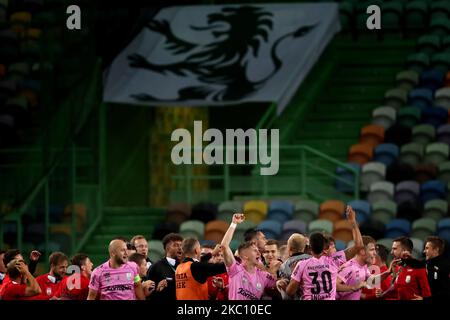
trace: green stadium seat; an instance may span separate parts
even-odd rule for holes
[[[326,234],[332,235],[333,231],[333,224],[332,222],[328,220],[319,219],[313,221],[309,223],[308,228],[309,235],[315,232],[327,233]]]
[[[394,1],[390,2],[384,2],[381,7],[381,11],[382,17],[381,16],[382,26],[382,30],[394,31],[398,31],[402,28],[401,23],[402,18],[401,18],[404,13],[404,8],[402,3],[398,1]]]
[[[399,159],[401,163],[405,163],[410,165],[414,167],[419,163],[420,163],[424,155],[424,152],[425,148],[422,144],[416,143],[410,143],[403,145],[400,150],[400,154]]]
[[[447,52],[450,51],[450,35],[447,35],[442,38],[441,48],[442,50],[443,51]]]
[[[395,201],[389,200],[381,200],[383,201],[379,201],[372,203],[372,212],[371,217],[370,215],[371,220],[378,221],[387,226],[388,222],[395,218],[395,217],[397,213],[397,204]]]
[[[439,89],[435,92],[435,96],[434,103],[436,106],[443,107],[447,109],[450,109],[450,87],[446,87]]]
[[[430,29],[432,33],[441,36],[439,37],[444,37],[450,33],[450,22],[449,18],[436,18],[431,20],[430,25]]]
[[[438,221],[442,218],[446,216],[448,211],[448,202],[442,199],[434,199],[426,202],[424,205],[423,217],[426,218],[430,218],[437,222]]]
[[[421,144],[425,146],[435,140],[436,135],[436,131],[435,127],[429,124],[419,124],[421,125],[417,125],[412,128],[412,142]]]
[[[427,237],[434,234],[436,231],[437,227],[437,223],[434,219],[428,218],[422,218],[415,220],[412,224],[412,228],[411,237],[417,238],[423,240]]]
[[[402,108],[397,112],[397,124],[401,125],[405,127],[412,128],[417,125],[420,121],[421,117],[421,109],[415,106],[407,106]]]
[[[416,71],[412,70],[406,70],[399,72],[396,76],[396,82],[399,87],[407,91],[408,92],[417,85],[418,85],[419,81],[419,75]]]
[[[408,93],[405,89],[401,88],[395,88],[387,91],[384,96],[385,104],[394,108],[397,110],[401,107],[406,104],[407,100]]]
[[[295,219],[303,221],[306,223],[308,223],[316,219],[317,219],[319,212],[319,205],[317,202],[310,200],[300,200],[295,203],[295,205],[293,219]]]
[[[150,240],[148,243],[149,251],[148,255],[150,260],[154,263],[161,259],[165,257],[165,250],[163,246],[163,243],[159,240]]]
[[[231,221],[232,215],[235,213],[239,213],[243,211],[242,208],[243,210],[242,202],[238,201],[227,201],[221,203],[218,208],[217,220]]]
[[[377,244],[382,245],[388,249],[390,253],[392,247],[393,239],[389,238],[382,238],[377,240]]]
[[[415,1],[411,1],[406,4],[405,9],[405,24],[407,28],[412,30],[423,29],[428,26],[428,6],[427,1],[417,0]]]
[[[439,51],[441,44],[440,36],[431,34],[430,35],[426,35],[422,36],[418,39],[417,44],[418,51],[423,52],[429,55],[433,54]]]
[[[393,200],[394,196],[394,184],[388,181],[380,181],[372,184],[369,189],[369,194],[367,195],[367,199],[372,205],[377,202],[380,201]]]
[[[420,52],[419,53],[415,53],[408,56],[407,59],[407,66],[408,68],[417,72],[420,73],[429,67],[430,63],[430,59],[428,55],[426,53]]]
[[[443,53],[439,53],[432,55],[431,60],[431,64],[433,68],[445,71],[448,71],[450,68],[450,56],[448,53],[444,52]]]
[[[353,28],[353,21],[354,13],[355,9],[353,3],[352,3],[348,1],[344,1],[339,3],[339,12],[341,25],[344,31],[345,31],[349,30]]]
[[[429,162],[438,165],[443,162],[444,162],[448,159],[450,151],[448,145],[444,143],[436,142],[437,143],[432,143],[426,146],[425,153],[425,162]]]
[[[266,217],[268,212],[268,205],[265,201],[255,200],[253,201],[247,201],[244,205],[244,213],[247,219],[257,224],[258,224],[263,221]]]
[[[439,1],[432,1],[430,9],[431,13],[431,20],[442,19],[446,19],[450,18],[450,3],[446,0],[443,0]]]
[[[396,121],[396,111],[397,110],[392,107],[388,106],[382,106],[375,109],[374,110],[372,114],[372,124],[380,126],[384,128],[385,129],[387,129],[393,125]]]
[[[370,186],[375,182],[382,181],[384,181],[386,176],[386,167],[383,163],[377,162],[369,162],[362,166],[362,171],[360,181],[361,179],[361,191],[365,191],[363,192],[369,191]]]
[[[439,164],[439,168],[438,179],[446,183],[450,183],[450,161],[446,161]]]
[[[184,238],[189,237],[193,237],[199,240],[203,239],[205,230],[205,226],[203,222],[196,220],[190,220],[183,222],[180,226],[180,233]]]

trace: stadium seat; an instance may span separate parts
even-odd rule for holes
[[[435,93],[434,105],[435,104],[437,106],[443,107],[447,109],[450,109],[450,87],[444,87],[440,89],[438,89]]]
[[[411,181],[404,181],[396,185],[395,190],[395,194],[394,198],[396,203],[399,205],[402,203],[407,202],[412,202],[416,201],[419,196],[420,192],[420,186],[418,182],[410,180]]]
[[[450,145],[450,124],[444,124],[437,128],[437,139],[435,139],[439,142],[445,143],[448,145]]]
[[[388,249],[390,253],[392,247],[393,241],[393,239],[391,238],[382,238],[377,240],[377,244],[382,245]]]
[[[206,224],[211,221],[215,220],[217,215],[217,205],[207,202],[201,202],[197,204],[195,204],[192,208],[192,212],[190,218],[190,219],[197,220],[201,221]]]
[[[450,183],[450,161],[446,161],[439,164],[439,169],[438,178],[439,180],[444,182],[445,183]]]
[[[385,129],[387,129],[395,123],[396,119],[396,111],[397,110],[392,107],[388,106],[383,106],[375,109],[372,113],[372,124],[375,125],[383,127]],[[384,131],[383,133],[383,138],[384,136]]]
[[[307,224],[304,222],[300,220],[291,220],[284,223],[283,226],[282,230],[282,234],[280,238],[281,241],[287,241],[290,236],[294,233],[306,234],[307,228]]]
[[[433,68],[436,69],[444,71],[446,73],[449,71],[450,67],[450,58],[448,54],[449,53],[442,52],[444,53],[438,53],[431,56],[431,60],[430,63]]]
[[[400,147],[405,144],[410,142],[411,140],[412,132],[411,128],[406,127],[400,125],[396,123],[387,130],[386,129],[384,142],[387,143],[392,143]]]
[[[396,89],[391,89],[386,92],[384,96],[384,104],[388,106],[390,106],[397,110],[401,108],[402,106],[406,104],[407,100],[407,96],[408,94],[406,90],[402,88],[394,88]]]
[[[418,238],[413,237],[409,239],[413,242],[413,250],[412,254],[415,259],[423,260],[424,241],[423,240]]]
[[[436,130],[434,126],[430,124],[421,124],[414,126],[412,129],[412,142],[418,143],[424,145],[426,145],[434,141],[436,134]]]
[[[385,238],[390,238],[394,239],[403,236],[409,236],[411,231],[411,224],[408,220],[404,219],[392,219],[386,226]]]
[[[394,144],[390,143],[385,143],[378,145],[374,150],[374,156],[373,160],[379,163],[384,163],[385,167],[389,167],[398,157],[400,152],[398,146]]]
[[[432,1],[431,4],[430,8],[431,14],[432,19],[436,19],[445,18],[443,19],[450,17],[450,6],[448,2],[448,1],[443,0],[440,0],[436,1]]]
[[[382,126],[374,125],[369,125],[364,127],[363,127],[360,132],[360,138],[359,142],[362,144],[367,144],[372,146],[375,147],[379,144],[383,142],[384,138],[384,129]]]
[[[390,2],[383,2],[381,8],[383,29],[391,32],[393,31],[397,31],[401,29],[402,21],[402,17],[404,14],[404,9],[403,4],[397,1]]]
[[[433,102],[433,91],[427,88],[415,88],[410,91],[408,95],[408,104],[412,106],[418,107],[421,110],[431,106]]]
[[[329,200],[322,203],[321,202],[319,213],[319,219],[323,219],[328,220],[334,222],[339,220],[342,219],[343,215],[345,211],[345,203],[339,200]]]
[[[165,257],[165,250],[162,242],[158,240],[149,240],[148,243],[149,252],[148,255],[149,259],[154,263]]]
[[[397,211],[396,218],[410,220],[408,221],[412,222],[417,219],[418,219],[422,216],[423,206],[419,199],[415,200],[411,200],[406,202],[403,202],[397,206]]]
[[[257,227],[257,224],[251,221],[245,220],[245,221],[239,224],[238,225],[235,231],[234,238],[235,239],[240,242],[244,242],[244,234],[247,230],[252,229]]]
[[[431,33],[438,35],[441,37],[448,35],[450,31],[450,21],[448,17],[444,18],[440,18],[432,19],[430,22],[430,27]]]
[[[420,123],[421,117],[421,111],[419,107],[415,106],[408,106],[400,109],[397,114],[397,123],[402,126],[409,128],[413,128],[415,126]]]
[[[420,85],[421,87],[430,89],[433,93],[438,89],[442,87],[445,78],[446,72],[447,71],[436,69],[430,69],[432,70],[427,70],[422,73],[420,77]]]
[[[422,111],[422,122],[424,123],[433,125],[434,127],[438,127],[446,123],[447,123],[449,115],[448,110],[440,107],[428,107]]]
[[[378,239],[383,237],[385,232],[385,223],[378,221],[379,220],[368,219],[360,225],[360,230],[363,235],[367,235],[371,236],[375,239]]]
[[[415,71],[420,74],[423,71],[428,68],[430,64],[430,60],[429,56],[425,53],[420,52],[418,53],[410,54],[407,58],[407,67],[410,69]]]
[[[320,220],[315,220],[310,222],[308,226],[308,230],[309,234],[311,234],[315,232],[319,232],[329,234],[331,235],[333,232],[333,224],[331,221],[327,220],[319,219]]]
[[[441,48],[443,52],[447,52],[450,51],[450,35],[447,35],[442,38]]]
[[[445,199],[447,194],[447,189],[446,191],[447,186],[442,182],[438,180],[431,180],[433,181],[428,181],[421,185],[421,191],[420,198],[423,204],[431,200],[438,199]]]
[[[164,236],[170,233],[178,233],[179,231],[179,227],[176,223],[170,222],[164,222],[155,226],[155,228],[153,232],[152,238],[156,240],[161,240],[165,237]]]
[[[358,223],[362,223],[368,219],[370,217],[371,213],[371,206],[369,202],[364,200],[355,200],[348,202],[348,205],[352,207],[356,213],[356,216]]]
[[[371,220],[378,221],[382,223],[385,225],[396,216],[397,208],[397,203],[391,200],[381,200],[383,201],[379,201],[372,203],[372,207]]]
[[[216,242],[217,243],[221,243],[222,239],[229,227],[229,222],[218,220],[212,220],[214,221],[209,221],[206,225],[205,223],[204,238],[206,240],[211,240]]]
[[[427,2],[420,0],[410,1],[405,5],[405,24],[408,29],[415,30],[420,30],[428,27],[428,6]]]
[[[243,211],[242,202],[238,201],[226,201],[221,203],[218,207],[218,211],[217,218],[219,220],[227,221],[231,221],[232,216],[234,213],[238,213]]]
[[[319,210],[319,205],[317,202],[310,200],[300,200],[295,203],[295,206],[293,218],[294,219],[303,221],[306,223],[308,223],[318,218]]]
[[[181,222],[180,229],[180,234],[185,238],[189,237],[193,237],[199,240],[203,239],[203,238],[205,231],[205,225],[202,221],[196,220],[189,220],[182,223]]]
[[[368,162],[370,161],[373,156],[373,146],[372,146],[368,144],[356,144],[351,146],[350,151],[348,157],[348,161],[351,162],[357,163],[361,165],[363,165]]]
[[[343,219],[344,220],[339,220],[334,223],[333,234],[332,234],[335,239],[343,241],[346,243],[351,240],[353,239],[352,226],[350,221]]]
[[[168,206],[166,214],[166,221],[175,223],[179,225],[190,218],[191,214],[191,209],[189,205],[185,203],[173,203]]]
[[[344,31],[347,31],[353,28],[353,24],[354,12],[355,9],[353,3],[349,2],[340,2],[339,5],[339,15],[341,24]]]
[[[257,228],[263,232],[267,239],[277,239],[280,237],[282,230],[283,226],[282,223],[276,220],[265,220],[259,224]]]
[[[268,206],[266,202],[258,200],[253,200],[255,201],[248,201],[244,203],[244,213],[247,219],[257,224],[264,220],[267,215],[268,211]]]
[[[437,143],[432,143],[426,146],[425,151],[425,159],[424,157],[425,162],[429,162],[438,165],[448,159],[450,152],[449,145],[439,142],[435,142]]]
[[[446,231],[450,231],[450,218],[446,218],[442,219],[438,222],[437,227],[438,232],[440,232],[446,230]]]
[[[293,217],[294,207],[293,203],[290,201],[285,201],[275,200],[270,202],[269,206],[268,219],[271,220],[276,220],[282,223],[283,223],[289,220]]]
[[[424,149],[425,149],[423,145],[416,143],[410,143],[402,146],[401,149],[399,158],[399,162],[408,164],[414,167],[419,163],[421,162],[424,155]]]
[[[447,215],[448,209],[448,203],[446,200],[440,199],[432,199],[434,200],[427,201],[424,205],[423,217],[426,218],[430,218],[437,222],[438,221]]]
[[[381,182],[376,182],[371,185],[369,193],[367,197],[367,200],[372,204],[379,201],[388,200],[393,200],[394,194],[394,186],[391,182],[385,181],[379,181]]]
[[[438,171],[438,167],[436,165],[428,163],[424,163],[426,164],[420,164],[416,166],[415,171],[415,180],[420,184],[430,180],[436,180]]]
[[[423,240],[430,235],[432,235],[436,232],[437,228],[437,224],[435,220],[430,218],[421,218],[419,219],[414,221],[412,225],[411,237],[414,237]]]
[[[338,191],[345,193],[352,193],[354,192],[355,184],[355,173],[347,168],[350,167],[359,172],[361,171],[361,165],[357,163],[352,163],[350,162],[345,164],[347,166],[338,166],[336,169],[336,175],[338,176],[335,180],[335,186]]]
[[[441,40],[439,36],[431,34],[427,35],[424,35],[420,37],[417,41],[417,47],[418,51],[426,53],[428,55],[430,55],[439,51],[441,44]]]
[[[413,88],[418,85],[419,81],[419,75],[416,71],[412,70],[407,70],[399,72],[396,76],[396,82],[399,87],[407,91],[408,92]]]
[[[335,246],[337,251],[345,250],[347,246],[346,242],[342,241],[343,240],[336,239],[335,242]]]
[[[360,181],[361,179],[361,191],[369,191],[370,185],[375,182],[379,181],[383,181],[385,180],[386,172],[386,167],[383,163],[377,162],[369,162],[362,166],[362,171]]]

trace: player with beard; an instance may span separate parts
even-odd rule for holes
[[[110,259],[95,269],[91,276],[89,288],[88,300],[117,300],[145,300],[144,292],[139,274],[138,266],[133,262],[128,262],[127,247],[126,242],[122,240],[116,239],[109,244],[109,251]]]
[[[55,252],[50,255],[49,259],[50,267],[50,271],[46,274],[44,274],[36,278],[36,280],[39,284],[42,292],[40,296],[35,299],[50,299],[54,297],[57,291],[59,291],[62,281],[66,276],[68,265],[68,257],[64,253],[60,252]]]

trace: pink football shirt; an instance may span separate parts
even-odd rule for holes
[[[230,267],[227,267],[227,271],[229,278],[229,300],[259,300],[263,294],[265,289],[274,287],[276,283],[276,279],[269,273],[265,271],[262,271],[256,268],[254,273],[247,272],[243,265],[235,261]]]
[[[312,257],[308,259],[299,261],[293,272],[291,279],[299,282],[303,290],[303,300],[335,300],[336,296],[336,284],[339,268],[346,260],[344,251],[339,251],[330,256],[323,255],[319,258]]]
[[[367,280],[371,274],[366,264],[360,265],[355,257],[344,264],[338,274],[338,277],[347,285],[351,286],[356,285]],[[353,292],[337,292],[336,300],[360,300],[361,296],[361,290]]]
[[[135,289],[135,282],[140,281],[137,264],[133,262],[128,262],[117,269],[111,268],[108,261],[101,265],[94,270],[91,276],[89,288],[98,292],[98,296],[100,300],[136,300]]]

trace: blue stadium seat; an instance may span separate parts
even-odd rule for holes
[[[425,88],[418,88],[411,90],[408,95],[408,104],[416,106],[420,108],[420,109],[424,109],[432,105],[433,101],[433,97],[434,95],[432,90]]]
[[[442,70],[433,69],[431,70],[427,70],[422,73],[420,77],[420,85],[421,87],[430,89],[434,92],[435,91],[439,88],[443,86],[443,84],[445,77],[446,73]]]
[[[336,241],[335,239],[335,246],[337,251],[345,250],[347,246],[345,242],[341,240],[337,239]]]
[[[450,124],[444,124],[437,128],[437,140],[438,142],[442,142],[447,144],[450,145]]]
[[[362,223],[367,220],[370,216],[371,212],[371,206],[369,202],[364,200],[354,200],[347,203],[353,208],[356,213],[356,216],[358,223]]]
[[[450,232],[450,218],[444,218],[439,221],[437,227],[438,232],[440,232],[446,230]]]
[[[292,202],[288,201],[285,201],[275,200],[270,202],[269,206],[268,219],[271,220],[276,220],[281,222],[282,223],[291,219],[293,215],[294,210],[294,206]]]
[[[432,106],[433,107],[428,107],[422,110],[421,119],[422,117],[422,123],[432,125],[437,128],[438,127],[446,123],[447,123],[448,117],[448,111],[445,109],[440,107],[436,107]]]
[[[437,180],[433,180],[431,181],[425,182],[425,183],[421,185],[421,189],[420,198],[422,203],[426,203],[430,200],[437,199],[445,199],[447,194],[446,185],[441,181]]]
[[[402,203],[409,202],[413,202],[417,200],[420,194],[420,186],[418,182],[411,180],[407,181],[403,181],[396,185],[395,190],[395,194],[394,198],[396,202],[398,205]]]
[[[279,221],[273,220],[265,220],[258,225],[258,229],[262,231],[265,235],[267,239],[278,239],[281,234],[282,230],[282,225]]]
[[[398,158],[400,151],[398,146],[394,144],[390,143],[385,143],[378,145],[374,150],[374,161],[383,163],[387,167],[389,166]]]
[[[305,222],[298,220],[291,220],[284,223],[282,233],[280,240],[287,241],[290,236],[294,233],[306,234],[307,227]]]
[[[355,178],[354,173],[343,167],[337,167],[336,170],[336,174],[340,178],[335,180],[335,186],[338,191],[345,193],[350,193],[354,192],[354,180]],[[361,165],[357,163],[354,163],[350,162],[345,164],[359,171],[360,173],[361,169]]]
[[[393,239],[402,236],[409,236],[409,235],[411,231],[411,224],[408,220],[404,219],[394,219],[389,222],[386,227],[385,238],[391,238]]]

